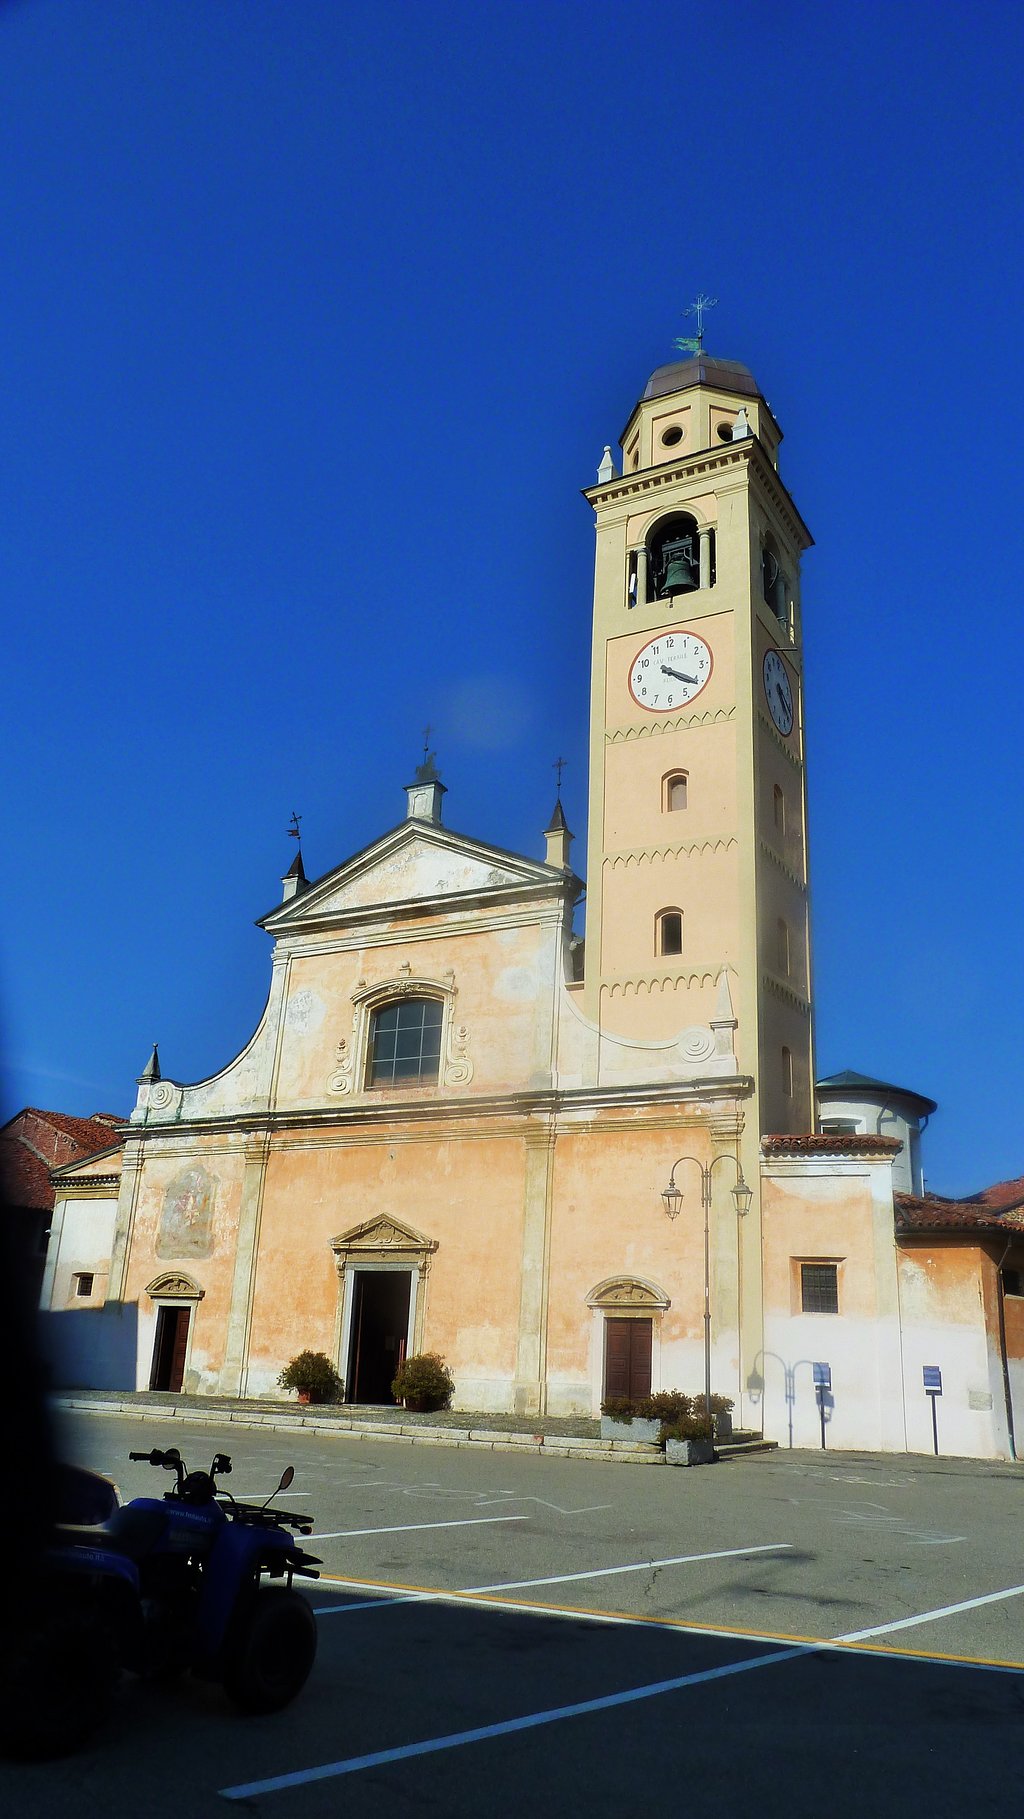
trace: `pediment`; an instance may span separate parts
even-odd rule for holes
[[[341,1233],[331,1240],[331,1247],[337,1259],[353,1259],[366,1254],[378,1255],[385,1254],[413,1255],[423,1257],[437,1250],[439,1244],[392,1215],[379,1215]]]
[[[588,1306],[614,1313],[664,1311],[671,1305],[670,1298],[655,1285],[643,1279],[624,1276],[607,1279],[595,1287],[585,1298]]]
[[[169,1298],[202,1300],[206,1291],[192,1278],[184,1272],[165,1272],[149,1283],[145,1292],[153,1299]]]
[[[474,900],[533,888],[548,895],[554,885],[564,888],[566,875],[550,866],[491,848],[438,826],[409,821],[334,870],[261,920],[273,932],[283,932],[289,927],[337,920],[357,920],[360,915],[399,905],[434,905],[442,910],[446,902]]]

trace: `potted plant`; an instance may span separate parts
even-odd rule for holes
[[[297,1355],[279,1374],[278,1383],[284,1390],[294,1390],[300,1403],[322,1403],[340,1400],[344,1389],[343,1382],[326,1354],[307,1350]]]
[[[712,1428],[703,1412],[692,1412],[673,1421],[665,1422],[662,1427],[662,1439],[665,1447],[666,1461],[669,1465],[690,1466],[716,1462]]]
[[[710,1397],[715,1440],[724,1441],[731,1438],[733,1433],[732,1412],[735,1401],[731,1398],[715,1394]]]
[[[660,1391],[642,1398],[605,1398],[601,1405],[601,1438],[660,1444],[663,1423],[690,1414],[692,1398],[679,1391]]]
[[[404,1403],[408,1411],[419,1412],[446,1409],[450,1406],[455,1388],[455,1382],[442,1357],[436,1354],[419,1354],[406,1358],[399,1368],[390,1388],[397,1403]]]

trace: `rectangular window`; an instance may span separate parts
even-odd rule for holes
[[[785,800],[783,792],[779,786],[775,786],[773,794],[774,823],[776,828],[781,834],[785,834]]]
[[[78,1273],[74,1279],[76,1297],[88,1297],[92,1295],[94,1284],[94,1273]]]
[[[788,976],[790,972],[791,959],[790,952],[790,937],[788,924],[780,917],[777,921],[777,950],[778,970],[784,976]]]
[[[838,1266],[834,1263],[802,1263],[801,1268],[801,1311],[808,1313],[838,1314]]]
[[[371,1035],[369,1085],[389,1085],[405,1081],[434,1081],[438,1077],[443,1006],[439,1001],[432,999],[409,999],[387,1005],[374,1016]]]
[[[788,1047],[781,1048],[781,1060],[782,1088],[785,1095],[789,1097],[793,1096],[793,1069],[792,1054]]]

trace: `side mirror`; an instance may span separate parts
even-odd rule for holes
[[[293,1465],[288,1465],[283,1472],[275,1495],[289,1487],[293,1481],[295,1473]]]

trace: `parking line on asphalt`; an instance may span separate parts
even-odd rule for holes
[[[367,1601],[358,1605],[313,1607],[316,1615],[335,1615],[377,1604],[383,1607],[390,1604],[445,1598],[451,1600],[466,1599],[504,1592],[653,1570],[665,1567],[789,1550],[793,1544],[758,1544],[747,1547],[645,1561],[573,1573],[462,1588],[440,1593],[430,1588],[411,1587],[400,1596]],[[364,1581],[348,1581],[365,1586],[373,1583]]]
[[[804,1647],[809,1652],[831,1652],[928,1663],[1024,1675],[1024,1662],[897,1647],[871,1646],[848,1637],[832,1638],[766,1631],[735,1625],[697,1624],[691,1621],[649,1614],[547,1603],[538,1600],[504,1599],[491,1595],[421,1587],[405,1587],[399,1596],[380,1596],[341,1606],[314,1607],[314,1614],[354,1611],[411,1602],[464,1603],[471,1607],[621,1626],[653,1626],[688,1635]],[[395,1582],[372,1582],[321,1575],[321,1583],[391,1593],[399,1589]]]
[[[834,1639],[838,1643],[850,1644],[900,1631],[1010,1598],[1024,1595],[1024,1584],[1001,1591],[980,1596],[913,1616],[843,1635]]]
[[[379,1534],[390,1534],[423,1530],[487,1525],[506,1522],[522,1522],[528,1519],[525,1514],[499,1516],[487,1518],[459,1519],[447,1521],[409,1524],[310,1534],[307,1538],[313,1542],[336,1538],[349,1538]]]
[[[784,1662],[809,1651],[802,1646],[746,1658],[739,1662],[700,1671],[496,1723],[290,1773],[219,1790],[222,1797],[234,1800],[246,1799],[500,1737],[653,1698],[694,1685],[710,1682]]]

